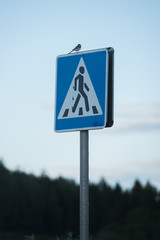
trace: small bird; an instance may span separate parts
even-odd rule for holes
[[[78,44],[75,48],[71,49],[73,50],[68,53],[68,54],[72,53],[74,51],[79,51],[81,48],[81,44]]]

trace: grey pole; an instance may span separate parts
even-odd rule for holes
[[[88,130],[83,130],[81,131],[80,132],[80,240],[88,240],[89,238],[89,160],[89,135]]]

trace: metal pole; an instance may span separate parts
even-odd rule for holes
[[[89,238],[89,160],[88,162],[89,156],[89,135],[88,130],[84,130],[80,131],[80,240],[88,240]]]

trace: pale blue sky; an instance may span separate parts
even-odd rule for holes
[[[112,46],[115,50],[115,125],[109,129],[90,131],[90,181],[98,181],[102,176],[111,184],[118,182],[125,187],[130,187],[137,177],[143,184],[148,180],[160,189],[160,153],[159,149],[160,135],[160,34],[159,26],[160,22],[160,0],[136,0],[132,1],[118,0],[107,1],[103,0],[81,1],[72,0],[68,1],[62,0],[27,0],[0,0],[0,156],[8,168],[13,169],[17,168],[40,175],[43,169],[53,178],[62,175],[79,181],[79,132],[69,133],[54,133],[54,111],[56,56],[67,53],[78,43],[82,43],[82,51]]]

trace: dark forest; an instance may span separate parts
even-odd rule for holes
[[[70,234],[71,239],[78,239],[79,235],[79,185],[72,180],[68,180],[61,177],[54,179],[50,179],[47,175],[43,174],[39,177],[19,171],[11,171],[6,168],[2,161],[0,161],[0,240],[7,240],[11,239],[22,240],[25,236],[34,234],[36,240],[47,239],[69,239],[65,237]],[[114,187],[109,186],[105,180],[101,179],[99,183],[95,184],[91,183],[89,189],[89,215],[90,235],[92,240],[160,240],[160,192],[148,182],[144,187],[137,179],[130,190],[123,190],[119,184]]]

